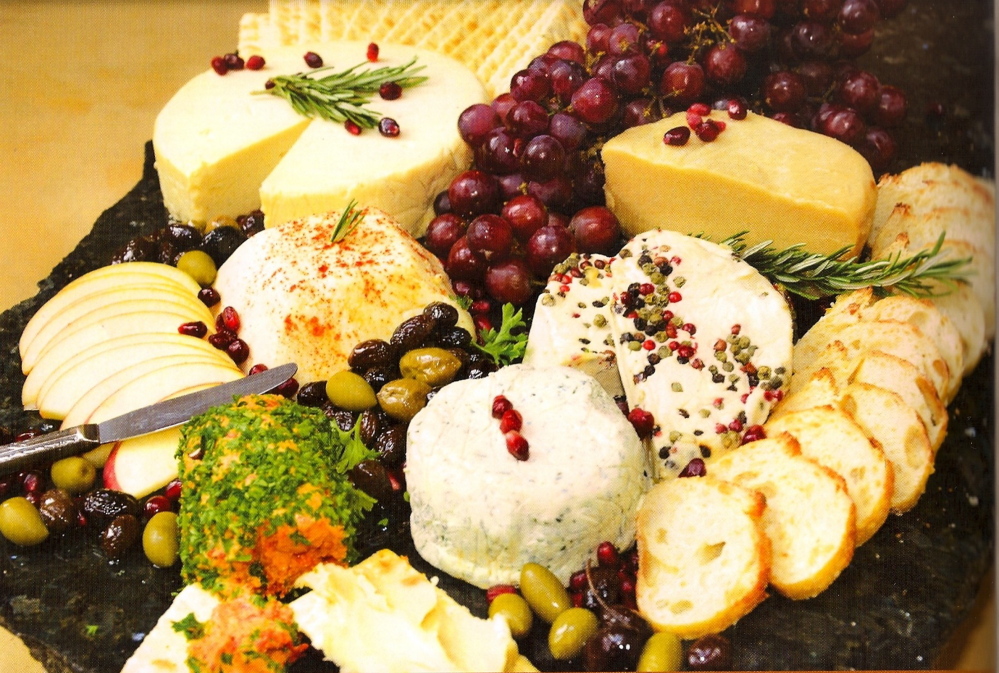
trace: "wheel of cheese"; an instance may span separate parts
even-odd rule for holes
[[[614,401],[592,377],[567,367],[537,368],[513,364],[483,379],[458,381],[443,388],[410,423],[407,440],[406,482],[412,508],[411,529],[416,549],[424,559],[444,572],[483,588],[498,584],[518,584],[522,565],[532,561],[548,568],[565,584],[572,572],[584,568],[601,542],[609,541],[619,548],[628,548],[635,538],[635,516],[640,499],[650,484],[645,454],[639,438]],[[522,435],[529,447],[527,460],[518,460],[509,451],[498,420],[491,415],[495,396],[504,395],[523,418]]]

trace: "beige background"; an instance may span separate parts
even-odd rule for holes
[[[181,84],[208,65],[211,57],[235,48],[239,17],[245,12],[266,12],[266,0],[236,2],[168,0],[103,3],[54,1],[35,3],[3,1],[0,5],[0,63],[3,67],[0,103],[0,256],[0,310],[35,294],[36,286],[88,231],[101,212],[122,198],[141,177],[144,143],[150,138],[155,114]],[[995,666],[995,637],[994,592],[989,591],[983,607],[968,621],[970,635],[956,644],[963,653],[958,668],[993,670]],[[0,673],[31,673],[42,669],[30,661],[22,644],[0,629]]]

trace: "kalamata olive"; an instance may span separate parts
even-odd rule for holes
[[[471,345],[472,337],[468,331],[460,327],[451,327],[438,331],[437,340],[438,345],[444,348],[459,348],[463,349],[467,348]]]
[[[599,610],[602,604],[612,604],[620,602],[620,584],[617,577],[617,572],[614,568],[598,566],[589,570],[589,581],[584,590],[582,606],[594,610]]]
[[[432,319],[423,313],[404,320],[396,329],[390,340],[391,344],[396,346],[402,352],[425,346],[434,330],[434,323]]]
[[[732,653],[730,640],[719,634],[710,634],[697,639],[689,647],[687,653],[687,664],[690,669],[706,671],[725,670],[732,669]]]
[[[496,615],[502,616],[507,622],[510,628],[511,634],[514,638],[521,638],[529,633],[533,624],[533,614],[527,602],[519,593],[504,593],[495,597],[489,605],[488,614],[490,618]]]
[[[652,635],[653,630],[646,620],[637,612],[621,604],[612,605],[608,604],[603,606],[599,613],[601,627],[617,627],[633,631],[639,636],[640,640],[645,640]]]
[[[349,471],[348,475],[354,486],[379,501],[385,500],[392,496],[393,490],[385,466],[378,460],[371,459],[362,461]]]
[[[566,589],[555,575],[545,567],[535,563],[527,563],[522,567],[520,577],[520,589],[522,594],[535,613],[544,621],[551,624],[560,613],[572,607],[572,601]]]
[[[239,220],[239,224],[242,230],[247,237],[251,237],[263,231],[265,227],[265,216],[263,212],[259,210],[254,210],[249,213],[243,218]]]
[[[558,660],[565,660],[573,658],[581,652],[588,641],[598,629],[598,619],[592,611],[579,607],[572,607],[560,613],[552,623],[548,637],[549,648],[554,658]]]
[[[362,375],[376,393],[387,383],[400,377],[399,373],[396,367],[382,366],[377,366],[366,369]]]
[[[380,406],[389,416],[398,421],[409,422],[426,404],[431,388],[428,384],[414,379],[402,378],[387,383],[377,392],[377,399]]]
[[[46,527],[38,510],[25,497],[15,496],[0,503],[0,535],[15,544],[22,546],[31,546],[39,544],[49,537],[49,531]]]
[[[354,412],[339,408],[331,403],[326,403],[323,407],[323,411],[327,417],[333,421],[339,429],[345,432],[349,432],[353,429],[356,419]]]
[[[167,240],[174,244],[179,250],[184,251],[192,249],[198,246],[202,240],[202,236],[199,230],[193,226],[182,224],[173,223],[168,225],[159,231],[158,234],[161,240]]]
[[[432,347],[428,348],[419,348],[408,351],[400,358],[399,365],[400,372],[403,377],[415,379],[423,382],[433,387],[439,387],[452,382],[462,367],[462,361],[449,351],[441,348]]]
[[[396,358],[396,350],[386,341],[379,339],[365,340],[354,347],[348,357],[348,363],[352,369],[363,371],[373,367],[386,366],[393,366]]]
[[[102,527],[115,518],[121,515],[128,514],[137,517],[141,511],[141,507],[136,498],[123,492],[102,488],[89,492],[84,496],[82,509],[87,518],[96,525]]]
[[[616,627],[600,627],[587,642],[583,650],[585,669],[589,671],[603,671],[607,670],[622,671],[634,669],[641,652],[643,640],[633,631]]]
[[[163,264],[174,265],[179,257],[181,252],[177,246],[172,242],[168,240],[160,240],[157,243],[156,262],[157,261]]]
[[[454,327],[458,321],[459,315],[458,311],[453,305],[443,302],[435,302],[430,304],[424,309],[423,313],[432,319],[434,325],[434,329],[439,333],[446,329]]]
[[[497,370],[496,364],[488,360],[478,360],[480,361],[470,362],[467,368],[467,379],[479,379],[484,378]]]
[[[67,491],[59,488],[49,490],[42,494],[38,509],[44,524],[51,533],[63,533],[77,523],[77,507],[72,497]]]
[[[79,456],[72,456],[56,461],[50,469],[50,475],[53,485],[72,494],[84,493],[92,487],[96,478],[96,469],[92,463]]]
[[[658,632],[649,637],[643,647],[635,671],[644,672],[656,672],[677,671],[681,670],[683,658],[683,648],[681,640],[674,633],[664,632]]]
[[[374,447],[379,454],[383,463],[390,467],[401,465],[405,461],[407,434],[407,426],[403,424],[396,424],[385,429],[375,438]]]
[[[112,256],[112,264],[138,261],[146,261],[154,259],[157,253],[157,247],[156,243],[147,238],[137,237],[130,240]]]
[[[202,250],[192,249],[181,253],[177,261],[177,268],[192,277],[197,283],[203,287],[210,286],[215,280],[217,273],[216,265],[211,256]]]
[[[375,409],[367,409],[360,414],[359,419],[359,436],[362,442],[367,446],[371,446],[373,442],[382,429],[381,415]]]
[[[141,528],[137,517],[131,514],[123,514],[114,518],[107,526],[101,534],[100,545],[106,556],[113,560],[119,558],[138,541],[141,534]]]
[[[149,561],[159,567],[170,567],[177,561],[179,549],[179,531],[176,513],[169,511],[163,511],[154,515],[147,523],[142,533],[142,544],[144,553]]]
[[[308,383],[302,386],[298,393],[297,398],[298,403],[310,407],[320,407],[329,401],[326,392],[326,381],[322,380]]]
[[[245,241],[246,237],[238,227],[223,226],[206,233],[200,248],[211,256],[217,267],[221,266],[238,247]]]
[[[328,379],[326,386],[326,395],[330,402],[341,408],[358,412],[373,407],[378,403],[373,387],[361,376],[346,369],[335,374]]]

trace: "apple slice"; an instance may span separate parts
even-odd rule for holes
[[[154,262],[131,262],[126,264],[120,264],[102,267],[83,275],[69,283],[44,304],[27,323],[21,337],[20,347],[26,345],[49,319],[61,313],[83,296],[105,289],[143,282],[151,282],[180,287],[195,295],[199,292],[200,286],[187,274],[172,266]]]
[[[75,315],[67,322],[57,319],[50,321],[27,346],[22,355],[22,365],[31,368],[36,364],[41,353],[45,352],[49,345],[73,333],[116,316],[146,310],[160,310],[185,316],[189,322],[199,320],[208,325],[213,324],[213,319],[206,306],[195,298],[172,299],[156,294],[145,297],[140,297],[114,303],[99,304],[83,314]]]
[[[221,368],[227,366],[222,364],[212,354],[184,354],[159,357],[141,361],[98,382],[77,382],[82,388],[71,392],[77,399],[70,409],[50,409],[42,406],[38,411],[43,418],[63,418],[63,427],[71,427],[89,422],[95,411],[109,398],[131,382],[152,372],[159,372],[165,368],[193,362],[209,364]],[[145,403],[140,403],[124,409],[119,413],[124,413],[140,407]],[[230,360],[228,367],[230,371],[239,372],[238,368]]]
[[[58,361],[54,358],[46,358],[36,364],[32,371],[28,374],[22,387],[22,405],[27,409],[37,408],[37,400],[48,392],[59,378],[78,368],[86,368],[93,380],[99,380],[123,368],[125,364],[131,364],[129,351],[146,349],[149,358],[164,354],[161,350],[168,345],[173,346],[179,353],[194,350],[204,352],[217,350],[204,340],[174,332],[172,333],[151,333],[126,335],[95,344],[90,347],[72,354],[68,360]],[[95,370],[89,367],[90,363],[107,354],[114,357],[117,350],[123,364],[119,367],[117,361],[108,366],[114,370]],[[86,375],[80,371],[72,376]]]
[[[172,341],[164,341],[107,351],[93,357],[70,369],[60,376],[52,378],[47,386],[40,391],[37,400],[37,405],[49,418],[64,418],[81,398],[80,390],[87,391],[96,384],[145,361],[171,357],[177,362],[208,360],[237,369],[231,358],[223,351],[216,349],[206,342],[189,339],[193,343],[203,343],[208,349],[203,349],[187,344],[182,345]]]

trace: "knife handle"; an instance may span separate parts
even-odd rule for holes
[[[88,424],[46,434],[0,447],[0,476],[28,469],[42,463],[49,462],[84,452],[100,445],[98,425]]]

